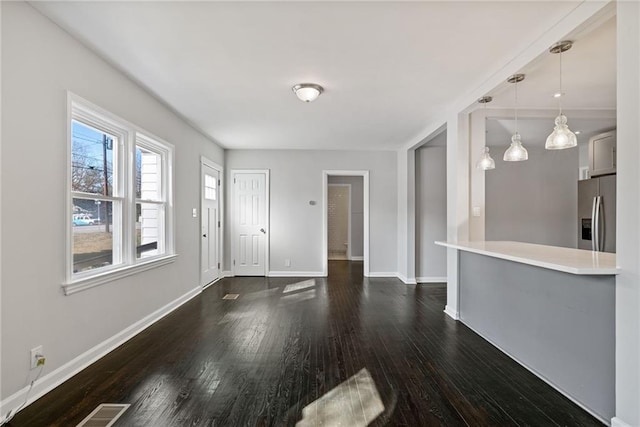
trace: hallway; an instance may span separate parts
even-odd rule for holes
[[[601,425],[598,421],[460,323],[451,320],[443,312],[447,290],[443,284],[410,286],[395,279],[362,278],[362,263],[335,261],[329,263],[329,278],[278,278],[244,277],[224,279],[18,414],[9,426],[74,426],[102,402],[132,404],[116,424],[120,426],[305,425],[405,425],[409,426],[456,425]],[[222,300],[224,294],[240,293],[238,300]]]

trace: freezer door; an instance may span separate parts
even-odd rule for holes
[[[586,180],[578,181],[578,217],[577,222],[578,244],[578,249],[594,250],[593,244],[595,243],[592,234],[593,227],[592,218],[594,208],[594,204],[599,192],[599,179],[590,179]]]
[[[616,253],[616,176],[613,175],[599,177],[599,194],[601,197],[601,204],[599,216],[599,231],[600,235],[599,240],[600,245],[600,250],[605,252]]]

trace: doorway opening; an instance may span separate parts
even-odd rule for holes
[[[328,276],[328,260],[363,261],[363,276],[369,276],[369,171],[323,171],[323,275]]]

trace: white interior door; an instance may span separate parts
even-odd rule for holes
[[[266,171],[255,171],[245,172],[237,171],[233,173],[234,181],[234,201],[233,218],[234,224],[232,237],[234,256],[233,262],[234,275],[245,276],[266,276],[267,254],[266,250],[267,244],[268,220],[268,195],[267,190],[268,180]]]
[[[201,199],[201,285],[204,286],[219,278],[220,274],[220,256],[219,249],[220,227],[219,209],[220,189],[219,171],[202,162]]]
[[[329,260],[346,260],[350,258],[350,218],[351,214],[350,210],[350,200],[351,186],[348,184],[329,184],[328,189],[328,250],[329,248],[328,256]]]

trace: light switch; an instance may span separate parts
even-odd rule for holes
[[[472,213],[473,217],[480,217],[481,215],[481,208],[477,206],[475,206],[474,208],[473,206]]]
[[[197,208],[193,208],[192,213],[192,217],[196,218],[197,216]]]

